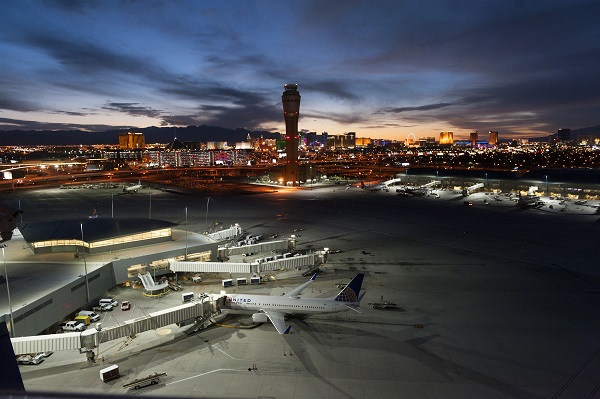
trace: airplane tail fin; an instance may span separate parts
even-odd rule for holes
[[[335,301],[356,303],[360,301],[364,295],[363,293],[361,296],[361,286],[363,281],[364,275],[363,273],[359,273],[344,287],[336,297]]]
[[[360,302],[366,293],[366,290],[362,289],[364,290],[361,290],[359,295],[358,300]]]

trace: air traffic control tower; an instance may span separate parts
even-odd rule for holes
[[[298,125],[300,102],[301,97],[297,90],[298,84],[284,84],[285,90],[283,93],[282,99],[286,129],[286,161],[284,181],[286,185],[290,184],[295,186],[299,184],[298,151]]]

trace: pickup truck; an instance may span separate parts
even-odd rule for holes
[[[70,321],[65,323],[62,326],[62,330],[65,331],[78,331],[80,332],[86,329],[86,327],[84,323],[77,321]]]

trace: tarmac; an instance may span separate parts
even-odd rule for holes
[[[184,328],[173,325],[100,345],[98,364],[88,364],[79,352],[57,352],[37,366],[20,366],[27,392],[178,397],[240,398],[480,398],[568,398],[595,397],[600,387],[600,316],[600,282],[596,251],[599,229],[597,204],[569,205],[567,212],[549,203],[540,209],[522,209],[507,201],[485,201],[485,193],[469,196],[472,206],[464,206],[461,194],[440,191],[440,197],[401,197],[392,192],[370,193],[355,187],[329,186],[302,190],[277,189],[270,193],[213,197],[208,192],[192,196],[144,190],[136,195],[118,196],[102,190],[48,190],[18,193],[25,219],[53,218],[69,210],[83,214],[95,204],[101,217],[116,216],[142,217],[152,211],[152,217],[183,223],[187,206],[190,230],[200,231],[217,222],[227,226],[236,222],[251,234],[297,236],[298,249],[335,249],[312,286],[304,292],[308,296],[330,296],[338,293],[337,283],[346,282],[358,272],[365,272],[363,314],[352,312],[289,319],[293,334],[280,336],[269,322],[251,329],[247,316],[228,316],[218,325],[188,336]],[[182,303],[179,292],[160,298],[145,298],[140,291],[118,286],[108,293],[119,301],[130,300],[134,306],[131,311],[114,310],[103,315],[103,326]],[[227,291],[279,294],[308,280],[297,271],[277,276],[277,280],[256,286],[235,287]],[[220,275],[208,275],[200,285],[184,281],[184,291],[219,293]],[[132,391],[122,385],[155,372],[168,374],[158,384]],[[99,369],[118,363],[122,377],[107,383],[100,382]],[[384,300],[397,304],[397,309],[374,309],[369,304]],[[2,199],[12,205],[17,196]],[[149,210],[149,193],[153,193]]]

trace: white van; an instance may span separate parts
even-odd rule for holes
[[[91,322],[95,322],[100,320],[100,316],[96,313],[92,311],[89,311],[83,310],[77,313],[78,316],[89,316]]]
[[[113,308],[118,307],[119,304],[118,301],[114,300],[111,298],[104,298],[99,300],[99,306],[105,305],[109,305],[113,307]]]

